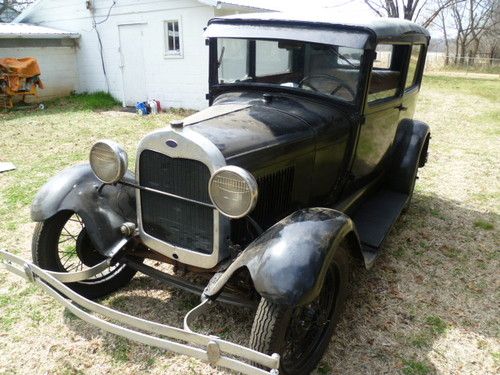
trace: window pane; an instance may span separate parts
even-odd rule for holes
[[[361,50],[347,47],[339,47],[338,50],[339,54],[338,61],[338,65],[350,66],[354,66],[359,67],[361,63],[361,58],[363,54]]]
[[[262,76],[274,74],[286,73],[290,72],[290,52],[286,49],[282,49],[278,48],[278,41],[264,41],[258,40],[256,43],[256,76]]]
[[[373,67],[376,68],[386,69],[390,69],[393,52],[393,47],[392,45],[384,44],[379,44],[376,48],[376,55],[377,53],[376,59],[373,64]]]
[[[165,21],[165,47],[166,53],[173,54],[180,54],[180,40],[179,21]]]
[[[360,62],[364,52],[362,49],[355,49],[323,44],[284,40],[258,40],[221,38],[217,40],[218,50],[219,72],[219,84],[234,84],[240,82],[248,84],[270,85],[290,88],[328,96],[347,102],[355,102],[360,73]],[[249,60],[255,57],[254,61]]]
[[[371,102],[392,97],[393,97],[397,94],[401,76],[401,64],[392,64],[393,55],[396,53],[405,53],[404,47],[400,46],[396,48],[392,45],[382,45],[377,46],[376,50],[377,54],[376,60],[374,61],[372,70],[369,90],[368,95],[368,101]]]
[[[220,65],[219,68],[219,79],[221,83],[227,83],[236,82],[248,78],[247,73],[247,65],[248,47],[247,49],[248,42],[244,39],[219,39],[218,44],[218,57]]]
[[[416,82],[417,76],[416,78],[418,63],[419,59],[422,48],[422,45],[413,45],[410,59],[409,63],[407,76],[406,81],[405,88],[409,88],[415,84]]]

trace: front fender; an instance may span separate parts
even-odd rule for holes
[[[105,185],[101,188],[102,183],[96,177],[89,164],[81,164],[66,169],[50,179],[38,192],[31,207],[31,219],[38,222],[45,221],[59,212],[68,210],[76,213],[83,219],[87,231],[96,249],[104,255],[111,256],[106,253],[125,237],[119,229],[124,222],[136,222],[136,210],[134,189],[120,184],[114,185]],[[126,178],[134,178],[131,173],[127,172]]]
[[[249,245],[222,275],[209,283],[204,293],[205,297],[210,298],[216,297],[233,273],[242,267],[247,267],[257,292],[263,297],[279,304],[293,305],[309,303],[319,294],[327,269],[336,250],[343,240],[353,236],[359,247],[359,241],[352,220],[344,214],[336,210],[324,208],[311,208],[297,211],[279,222],[262,234],[259,238]]]

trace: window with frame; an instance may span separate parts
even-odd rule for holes
[[[413,45],[412,47],[409,64],[408,69],[405,86],[405,89],[408,89],[412,87],[417,83],[418,75],[418,70],[419,62],[423,46],[421,45]]]
[[[164,22],[165,42],[165,54],[168,58],[168,56],[175,56],[179,57],[182,56],[181,38],[180,21],[178,20],[170,20]]]
[[[361,62],[364,55],[364,50],[333,45],[289,40],[267,40],[244,38],[217,38],[217,50],[218,84],[229,85],[269,85],[294,90],[307,91],[314,94],[325,95],[348,103],[352,103],[356,100],[361,67]]]
[[[398,90],[400,86],[402,66],[401,56],[403,56],[406,47],[401,45],[379,44],[376,49],[376,58],[373,64],[371,75],[370,85],[368,95],[368,102],[370,103],[395,97],[398,93]]]

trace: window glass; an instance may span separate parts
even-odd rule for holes
[[[256,75],[259,76],[266,76],[265,75],[289,73],[291,68],[291,51],[284,49],[279,49],[277,41],[268,41],[256,40]]]
[[[218,43],[218,53],[219,79],[220,83],[237,82],[247,79],[248,64],[248,41],[244,39],[230,39],[226,38],[224,39],[220,39]]]
[[[422,45],[413,45],[412,48],[410,59],[409,63],[407,76],[405,86],[405,88],[409,88],[413,86],[416,82],[417,78],[417,70],[420,54],[421,56]]]
[[[179,22],[178,20],[173,20],[164,22],[165,40],[165,51],[166,55],[181,55],[181,40]]]
[[[361,62],[361,58],[363,54],[361,50],[353,48],[345,47],[338,47],[339,56],[343,57],[338,59],[338,65],[341,66],[360,66]]]
[[[405,46],[381,45],[377,46],[376,51],[377,55],[372,68],[369,91],[368,94],[368,101],[372,102],[393,97],[397,94],[400,82],[401,74],[401,60],[393,58],[399,53],[404,53]]]
[[[354,102],[357,92],[360,73],[360,64],[364,51],[360,49],[347,48],[333,45],[284,40],[262,40],[221,38],[217,40],[218,52],[218,72],[219,84],[265,84],[293,88],[329,96],[347,102]]]
[[[374,68],[386,69],[390,69],[392,59],[393,51],[393,47],[392,45],[384,44],[378,44],[375,51],[377,55],[373,65]]]

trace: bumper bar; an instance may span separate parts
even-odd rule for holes
[[[41,288],[75,315],[87,322],[94,325],[103,330],[134,341],[196,358],[214,365],[220,366],[250,375],[277,375],[280,359],[278,354],[268,355],[237,344],[222,340],[216,337],[195,333],[189,328],[189,324],[208,308],[209,301],[204,301],[185,316],[184,323],[184,329],[174,327],[146,320],[123,313],[87,299],[76,293],[61,282],[58,278],[61,274],[44,270],[33,264],[4,250],[0,250],[0,261],[6,269],[27,280],[38,284]],[[102,318],[110,319],[113,323]],[[265,370],[259,367],[270,368]],[[104,318],[93,315],[98,314]]]

